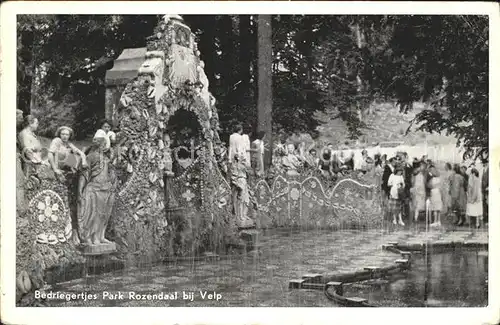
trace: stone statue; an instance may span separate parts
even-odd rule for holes
[[[236,222],[239,228],[245,228],[252,227],[254,224],[253,220],[248,217],[248,210],[250,203],[250,196],[247,179],[248,178],[247,165],[244,163],[245,159],[245,155],[241,153],[235,155],[231,163],[231,179],[232,197],[234,213],[236,218]]]
[[[107,150],[106,145],[106,140],[102,137],[100,138],[94,138],[94,143],[89,150],[87,158],[88,168],[82,172],[79,182],[78,228],[79,230],[80,240],[84,246],[84,253],[91,255],[97,255],[112,252],[116,250],[116,245],[105,238],[105,233],[111,214],[115,200],[116,178],[112,169],[109,156],[102,153]]]

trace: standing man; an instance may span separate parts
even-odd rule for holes
[[[483,204],[483,222],[485,225],[488,224],[488,203],[489,181],[489,165],[487,159],[483,159],[482,164],[483,162],[483,171],[482,176],[481,185]]]
[[[242,137],[243,129],[241,124],[237,124],[235,128],[233,134],[230,135],[229,140],[229,148],[228,161],[230,165],[233,161],[235,156],[236,155],[240,153],[243,153],[243,147],[242,143],[243,141]]]
[[[382,182],[381,186],[383,194],[383,204],[385,208],[386,217],[388,212],[387,210],[387,205],[390,193],[390,187],[388,186],[388,182],[390,175],[394,172],[396,164],[396,159],[393,157],[389,159],[389,163],[384,167],[384,169],[382,177]]]
[[[404,194],[402,204],[402,216],[406,222],[411,219],[410,214],[410,206],[411,196],[410,191],[412,187],[412,182],[413,170],[412,166],[409,162],[409,160],[407,152],[402,152],[403,173],[405,186],[404,189]]]
[[[250,169],[251,167],[251,143],[250,139],[251,129],[248,125],[243,129],[243,132],[241,136],[242,142],[242,149],[244,153],[245,158],[243,162],[246,167]]]

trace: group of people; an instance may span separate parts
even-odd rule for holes
[[[382,179],[382,188],[386,217],[392,217],[393,224],[405,225],[403,219],[410,220],[412,209],[415,222],[426,214],[431,227],[438,227],[442,225],[441,220],[442,215],[455,217],[454,223],[459,226],[466,224],[473,227],[480,227],[482,222],[487,223],[488,213],[488,166],[487,161],[483,160],[482,174],[474,164],[464,165],[445,163],[443,173],[439,170],[438,166],[424,156],[420,159],[415,158],[411,164],[405,152],[391,158],[385,164]]]
[[[391,218],[393,224],[403,226],[413,218],[416,222],[427,213],[430,226],[437,227],[442,225],[441,219],[442,215],[455,217],[454,223],[459,226],[466,224],[475,227],[480,227],[482,222],[487,223],[488,213],[488,166],[486,160],[482,161],[482,167],[477,169],[472,162],[465,165],[445,163],[443,168],[429,159],[424,155],[421,159],[414,158],[412,162],[406,152],[397,152],[395,156],[388,159],[387,154],[375,153],[372,158],[366,149],[344,150],[336,150],[331,143],[318,151],[314,145],[307,150],[305,143],[275,146],[272,163],[270,168],[291,178],[302,176],[319,175],[325,182],[334,184],[340,176],[352,173],[359,175],[370,173],[381,176],[382,199],[386,217]],[[264,133],[259,133],[251,143],[249,134],[243,134],[243,128],[239,125],[230,137],[228,162],[231,167],[229,175],[233,191],[234,212],[239,220],[246,221],[250,199],[248,183],[252,174],[258,179],[264,175],[263,162],[264,146],[263,141]]]
[[[311,175],[318,174],[329,180],[336,180],[340,175],[344,175],[353,171],[357,171],[364,174],[374,169],[375,165],[375,161],[369,156],[367,150],[335,150],[331,143],[322,149],[319,155],[315,144],[308,150],[306,150],[306,144],[303,142],[297,146],[293,143],[277,146],[276,155],[273,165],[278,171],[283,172],[290,176],[299,174],[304,175]]]
[[[36,117],[29,115],[23,119],[22,114],[18,112],[18,126],[23,129],[18,133],[17,152],[18,183],[23,184],[26,179],[34,179],[39,182],[45,178],[54,178],[66,186],[73,221],[78,221],[78,229],[77,236],[73,237],[75,242],[93,245],[110,242],[104,236],[105,229],[110,217],[115,198],[116,180],[111,162],[111,147],[116,138],[111,129],[111,123],[107,121],[102,123],[102,128],[95,133],[92,145],[83,152],[70,141],[75,133],[70,127],[62,126],[58,128],[48,148],[44,148],[36,132],[40,124]],[[24,191],[18,193],[18,202],[24,202]]]

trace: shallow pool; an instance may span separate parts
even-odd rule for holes
[[[398,257],[394,253],[382,250],[380,245],[393,241],[403,242],[422,235],[404,231],[387,233],[379,231],[344,231],[334,232],[320,231],[300,232],[282,231],[262,237],[260,252],[236,256],[227,256],[217,261],[186,261],[140,268],[131,268],[110,273],[87,277],[54,285],[50,291],[66,294],[87,294],[93,300],[72,299],[52,299],[45,302],[50,306],[177,306],[215,307],[234,306],[245,307],[254,306],[287,307],[330,307],[335,306],[321,291],[307,290],[288,290],[288,280],[300,278],[307,273],[351,272],[367,266],[386,266],[393,263]],[[450,303],[455,299],[469,305],[482,305],[485,296],[483,283],[488,270],[483,257],[467,254],[463,256],[440,254],[432,257],[432,271],[428,301],[433,299]],[[370,302],[387,300],[393,306],[399,304],[416,306],[420,304],[424,289],[426,270],[418,260],[412,270],[403,279],[385,282],[384,286],[368,284],[346,288],[346,295],[368,296]],[[463,266],[463,271],[457,271],[457,265]]]
[[[416,257],[412,265],[412,269],[405,274],[397,278],[369,281],[346,286],[344,292],[346,296],[356,296],[366,298],[374,305],[383,306],[407,306],[430,307],[483,307],[488,305],[488,290],[487,286],[488,272],[488,256],[486,251],[457,250],[451,252],[432,254],[426,257],[424,256]]]

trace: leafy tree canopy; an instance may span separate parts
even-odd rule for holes
[[[370,117],[369,104],[376,100],[396,100],[403,113],[410,111],[414,102],[425,101],[427,108],[415,116],[414,124],[418,130],[452,134],[466,147],[488,147],[488,18],[484,16],[451,15],[447,16],[393,16],[275,15],[272,20],[273,126],[277,132],[288,134],[304,131],[317,136],[317,128],[322,122],[316,118],[316,112],[323,112],[331,119],[340,119],[346,124],[350,138],[356,139],[367,132],[366,122]],[[74,123],[92,129],[98,117],[95,112],[104,112],[103,83],[105,71],[124,48],[144,46],[160,16],[116,15],[20,15],[18,21],[18,106],[27,112],[31,106],[38,107],[52,101],[62,107],[72,107]],[[256,125],[257,63],[257,19],[253,16],[222,15],[216,16],[183,16],[195,33],[210,82],[210,87],[216,98],[223,131],[227,134],[234,123],[243,121]],[[82,136],[87,132],[83,127]]]

